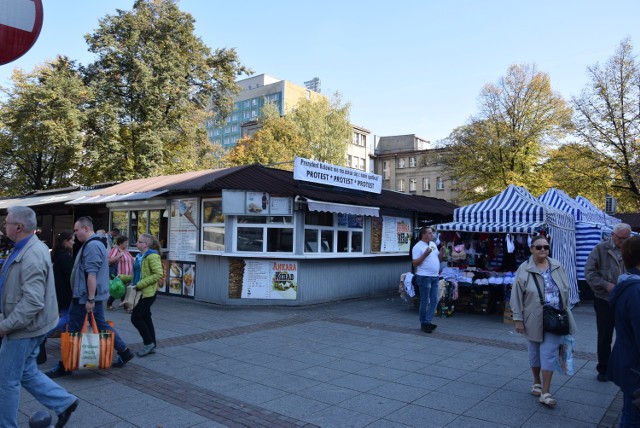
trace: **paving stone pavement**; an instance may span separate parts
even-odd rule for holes
[[[547,409],[528,393],[531,385],[525,342],[500,316],[457,313],[452,317],[434,319],[439,328],[432,334],[421,333],[415,310],[395,295],[391,295],[305,307],[224,307],[160,295],[152,309],[159,342],[155,353],[143,358],[135,358],[123,369],[81,372],[56,380],[81,400],[67,427],[450,427],[614,427],[621,410],[621,395],[616,385],[595,380],[596,344],[595,315],[590,301],[575,307],[574,312],[580,331],[575,335],[574,376],[555,374],[551,389],[558,402],[557,409]],[[106,312],[133,351],[143,347],[138,334],[123,311]],[[44,408],[23,389],[18,425],[28,427],[28,416]],[[59,339],[48,340],[49,361],[40,367],[46,371],[57,362]]]

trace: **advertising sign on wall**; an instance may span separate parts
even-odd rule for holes
[[[294,180],[306,181],[321,184],[334,186],[380,194],[382,189],[382,176],[367,172],[346,167],[329,164],[323,162],[296,157],[294,165]]]
[[[173,260],[190,261],[195,262],[195,257],[194,253],[197,249],[198,221],[198,206],[197,199],[183,199],[171,201],[171,215],[169,223],[169,250],[168,259]]]
[[[264,299],[286,299],[295,300],[297,297],[298,283],[297,278],[297,262],[293,261],[285,261],[277,260],[273,261],[255,260],[245,260],[245,265],[243,275],[242,289],[241,298]]]
[[[382,227],[381,252],[409,252],[410,248],[411,234],[411,220],[406,218],[393,217],[389,216],[383,216]]]

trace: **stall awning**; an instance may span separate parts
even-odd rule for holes
[[[66,203],[72,205],[91,204],[98,204],[114,202],[135,201],[149,199],[168,192],[168,190],[155,190],[157,191],[138,192],[134,192],[126,194],[97,195],[91,196],[85,196]]]
[[[461,231],[468,232],[491,233],[512,233],[531,234],[535,232],[536,228],[544,227],[544,223],[472,223],[453,222],[449,223],[439,224],[435,226],[438,231]]]
[[[307,199],[307,204],[310,211],[329,212],[334,213],[358,215],[362,215],[375,217],[379,216],[379,207],[360,206],[336,203],[326,202]]]

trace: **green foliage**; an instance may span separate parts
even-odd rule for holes
[[[271,104],[264,105],[261,128],[253,137],[244,139],[228,152],[225,158],[227,165],[239,165],[257,163],[266,165],[290,163],[279,167],[291,170],[294,157],[298,156],[344,166],[347,145],[352,137],[352,128],[349,122],[349,105],[341,105],[339,94],[336,94],[332,103],[325,97],[309,100],[301,100],[288,116],[281,117],[276,107]]]
[[[4,90],[8,98],[0,104],[0,161],[1,165],[0,186],[2,193],[15,195],[37,190],[66,187],[74,183],[76,178],[75,174],[82,160],[83,131],[86,119],[86,104],[90,98],[90,92],[84,84],[74,63],[65,57],[58,57],[53,61],[36,68],[30,73],[25,73],[20,70],[15,70],[12,77],[13,88]]]
[[[87,155],[82,173],[86,181],[108,181],[114,179],[130,179],[161,174],[168,174],[209,167],[215,163],[216,153],[207,138],[203,124],[211,108],[225,115],[232,110],[232,97],[239,89],[235,82],[236,77],[251,71],[241,65],[234,49],[219,49],[213,52],[195,36],[192,16],[179,10],[174,0],[136,0],[132,11],[117,10],[117,14],[102,19],[97,30],[86,36],[90,51],[97,55],[97,60],[86,68],[86,79],[96,95],[90,110],[90,129],[87,135]],[[115,168],[102,168],[105,163]]]
[[[580,96],[573,99],[573,103],[576,114],[574,119],[577,137],[590,147],[598,161],[610,169],[605,176],[608,180],[606,192],[618,197],[618,210],[640,211],[640,65],[632,53],[633,47],[629,39],[621,42],[616,52],[603,67],[598,64],[588,68],[589,84],[585,87]]]
[[[549,77],[546,73],[538,72],[532,65],[511,65],[505,76],[500,78],[497,84],[487,84],[480,94],[480,113],[467,124],[454,130],[444,143],[449,149],[443,159],[452,177],[457,177],[460,190],[460,200],[469,203],[486,199],[499,193],[511,183],[526,187],[533,193],[543,193],[549,182],[539,173],[547,148],[563,137],[571,128],[571,110],[560,95],[552,91]]]
[[[554,187],[562,190],[570,196],[575,197],[579,195],[585,197],[594,203],[603,202],[608,185],[609,167],[600,161],[598,154],[586,145],[572,142],[550,150],[542,168],[541,175],[547,179],[550,187]]]

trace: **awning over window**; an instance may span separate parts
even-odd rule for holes
[[[134,201],[141,200],[146,200],[165,193],[169,190],[155,190],[157,191],[138,192],[134,192],[126,194],[99,195],[91,196],[84,196],[66,203],[72,205],[91,204],[98,204],[114,202]]]
[[[307,203],[309,210],[313,211],[337,213],[346,214],[370,216],[375,217],[379,216],[379,207],[360,206],[336,203],[326,202],[307,199]]]

